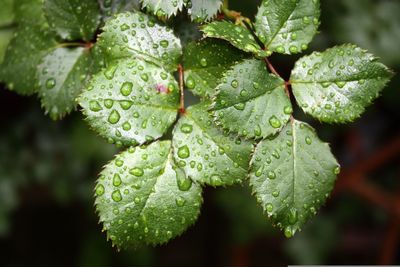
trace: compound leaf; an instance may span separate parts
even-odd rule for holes
[[[279,228],[284,230],[285,236],[292,237],[311,217],[315,215],[317,210],[323,203],[333,188],[335,179],[340,170],[339,166],[331,152],[328,144],[320,141],[312,127],[305,123],[294,121],[289,123],[275,138],[262,140],[257,146],[251,161],[250,183],[258,201],[271,219]]]
[[[387,67],[377,61],[375,57],[355,45],[346,44],[329,49],[322,53],[318,52],[313,53],[298,60],[291,74],[291,81],[294,95],[298,103],[305,112],[322,121],[327,122],[344,123],[353,120],[361,115],[365,109],[374,99],[378,97],[379,93],[389,81],[393,74]]]
[[[203,22],[207,21],[211,19],[217,14],[220,9],[222,5],[222,1],[220,0],[191,0],[188,4],[188,12],[191,17],[192,20],[196,22]]]
[[[171,141],[163,141],[154,143],[145,147],[131,148],[120,154],[104,168],[99,177],[96,188],[96,208],[108,237],[119,248],[138,247],[144,245],[153,245],[162,244],[184,232],[189,226],[193,224],[199,215],[202,202],[201,187],[187,178],[182,170],[175,166],[171,152]]]
[[[21,26],[17,32],[16,32],[7,49],[5,57],[0,69],[0,75],[3,81],[7,83],[8,88],[15,91],[20,94],[29,95],[36,92],[35,79],[37,66],[42,58],[46,53],[50,49],[56,45],[54,38],[48,27],[31,24],[30,26]]]
[[[318,30],[320,13],[320,5],[319,0],[284,0],[280,1],[268,0],[263,0],[256,17],[255,29],[257,35],[264,44],[267,50],[285,54],[295,54],[307,49],[308,45],[311,41]]]
[[[81,92],[89,77],[91,62],[91,57],[88,49],[78,47],[80,48],[56,48],[44,57],[38,67],[37,76],[39,83],[39,95],[46,112],[50,114],[51,118],[55,120],[61,118],[76,108],[76,104],[75,100]]]
[[[189,43],[184,49],[183,62],[185,73],[185,81],[186,87],[196,95],[205,98],[209,98],[215,94],[215,89],[223,75],[230,67],[238,61],[243,59],[245,56],[241,51],[236,49],[225,42],[221,40],[204,39],[198,42]]]
[[[207,184],[212,186],[231,185],[236,183],[240,183],[247,177],[247,173],[250,157],[253,147],[251,143],[240,138],[221,131],[213,124],[212,119],[207,110],[210,103],[205,101],[189,108],[176,125],[173,134],[173,147],[175,158],[178,164],[185,172],[188,177],[201,184]]]
[[[103,28],[104,32],[100,35],[98,43],[106,52],[110,58],[115,59],[126,57],[130,58],[134,57],[142,59],[170,70],[176,70],[182,53],[180,40],[176,37],[171,29],[159,24],[152,18],[139,12],[132,13],[128,12],[116,15],[113,19],[108,20]]]
[[[184,4],[184,0],[171,0],[167,1],[163,0],[141,0],[142,4],[143,2],[143,7],[145,7],[149,9],[152,13],[158,16],[165,16],[169,17],[173,15],[176,15],[178,11],[182,9]]]
[[[233,24],[233,23],[226,21],[215,21],[208,24],[204,25],[201,29],[204,33],[206,37],[222,39],[227,41],[237,48],[246,52],[252,53],[260,57],[264,57],[269,55],[265,50],[264,52],[259,45],[250,31],[246,28],[242,26]]]
[[[93,76],[87,88],[80,97],[79,103],[83,108],[88,121],[91,127],[102,136],[108,139],[110,143],[115,143],[118,145],[135,145],[150,142],[162,136],[176,120],[179,103],[179,92],[178,85],[174,77],[163,69],[148,62],[137,59],[122,59],[112,63],[103,71]]]
[[[222,82],[217,88],[217,94],[213,101],[212,111],[218,125],[219,123],[223,128],[249,138],[264,138],[276,133],[282,129],[289,119],[292,112],[291,102],[285,93],[285,83],[281,78],[269,73],[264,62],[256,59],[250,59],[242,62],[236,65],[226,73]]]
[[[45,0],[43,6],[45,14],[51,28],[62,38],[66,40],[76,40],[81,39],[88,41],[92,39],[100,22],[100,10],[97,1],[90,0],[86,1],[76,0]]]

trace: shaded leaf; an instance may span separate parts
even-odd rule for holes
[[[271,219],[273,223],[283,230],[287,237],[293,236],[311,217],[315,215],[318,208],[323,204],[333,188],[335,179],[340,170],[337,162],[331,152],[328,144],[320,141],[312,127],[305,123],[294,121],[288,124],[276,137],[261,141],[257,146],[251,161],[250,183],[258,201]]]
[[[23,26],[16,32],[7,49],[5,57],[0,69],[0,75],[7,84],[8,88],[24,95],[28,95],[36,92],[35,79],[37,66],[42,58],[46,53],[50,49],[56,45],[54,38],[48,27],[33,25],[28,26]]]
[[[192,20],[198,22],[204,22],[210,20],[214,17],[216,16],[222,5],[222,0],[191,0],[188,4],[188,12],[191,17]]]
[[[307,49],[308,45],[316,34],[320,23],[319,19],[320,15],[320,5],[319,0],[283,0],[279,1],[267,0],[263,0],[256,17],[255,29],[257,35],[264,44],[266,48],[270,51],[286,54],[295,54]]]
[[[378,97],[379,93],[389,81],[393,74],[387,67],[376,61],[375,57],[358,47],[354,45],[347,44],[329,49],[324,52],[315,52],[309,56],[305,56],[297,61],[291,75],[291,81],[293,90],[296,100],[305,112],[322,121],[341,123],[352,121],[363,113],[365,109],[374,99]]]
[[[269,55],[265,50],[264,52],[259,45],[250,31],[246,28],[242,26],[233,24],[233,23],[226,21],[215,21],[208,24],[204,25],[201,29],[204,33],[206,37],[222,39],[227,41],[237,48],[246,52],[252,53],[260,57],[264,57]]]
[[[76,108],[76,104],[75,100],[81,92],[88,79],[92,60],[88,49],[78,47],[80,48],[57,48],[48,53],[42,60],[38,67],[37,76],[39,84],[39,94],[42,104],[42,105],[53,120],[61,118]]]
[[[99,37],[98,43],[106,52],[109,58],[114,59],[125,57],[134,57],[142,59],[170,70],[176,70],[180,57],[182,53],[180,40],[176,37],[171,29],[157,23],[150,17],[144,14],[138,12],[132,13],[127,13],[116,14],[115,18],[108,20],[103,28],[104,32]]]
[[[185,172],[187,176],[193,180],[202,184],[207,184],[212,186],[231,185],[235,183],[241,183],[247,176],[247,172],[249,164],[250,156],[253,147],[251,143],[229,134],[221,131],[213,124],[212,119],[207,110],[210,103],[207,101],[190,107],[180,119],[176,125],[173,134],[173,145],[175,158],[178,164]]]
[[[212,110],[218,124],[220,124],[223,128],[249,138],[264,138],[276,133],[282,129],[289,119],[292,112],[291,104],[289,99],[286,95],[284,81],[273,74],[269,74],[264,62],[259,60],[251,59],[242,62],[236,65],[226,73],[222,82],[217,88],[217,94],[213,101],[213,105]]]
[[[5,26],[7,26],[13,23],[15,14],[14,13],[14,0],[3,0],[1,4],[0,13],[0,27]]]
[[[97,182],[96,191],[96,207],[109,239],[119,248],[138,247],[144,245],[153,245],[162,244],[184,232],[189,226],[193,224],[199,215],[202,202],[201,187],[193,183],[185,177],[184,172],[175,166],[171,153],[171,141],[163,141],[154,143],[146,147],[131,148],[120,154],[103,169]]]
[[[179,100],[179,92],[178,85],[173,76],[161,68],[147,62],[136,59],[122,59],[110,64],[107,68],[98,74],[94,75],[87,88],[80,97],[79,103],[83,108],[88,121],[91,127],[98,133],[109,140],[109,142],[119,145],[134,145],[141,144],[152,141],[161,137],[175,121],[178,112]]]
[[[90,0],[86,1],[76,0],[44,0],[44,12],[51,28],[62,38],[66,40],[76,40],[81,39],[88,41],[92,39],[99,24],[100,14],[99,7],[97,1]]]
[[[22,25],[26,25],[30,26],[34,24],[37,25],[43,25],[47,22],[46,21],[43,10],[43,0],[14,0],[14,4],[15,20],[18,24]]]
[[[140,1],[138,0],[98,0],[99,5],[102,12],[103,16],[108,17],[109,17],[114,14],[116,14],[127,11],[140,10]]]
[[[183,64],[185,71],[185,83],[187,88],[200,97],[209,98],[215,94],[215,89],[219,83],[224,73],[228,69],[239,60],[243,59],[247,55],[245,55],[222,40],[205,39],[198,42],[189,43],[187,47],[184,49]]]

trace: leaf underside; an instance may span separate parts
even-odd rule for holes
[[[265,138],[276,133],[282,129],[289,119],[292,112],[291,104],[289,99],[286,95],[284,81],[273,74],[269,74],[264,62],[256,59],[248,59],[236,65],[226,73],[222,83],[217,88],[217,94],[213,101],[212,111],[218,125],[219,123],[223,128],[248,138]]]
[[[173,133],[173,145],[175,158],[178,164],[185,172],[188,177],[199,183],[214,186],[231,185],[236,183],[240,183],[247,177],[247,173],[251,152],[253,148],[252,144],[248,141],[243,140],[226,132],[223,132],[214,125],[211,117],[207,110],[210,103],[205,100],[203,103],[190,107],[177,123]]]
[[[289,123],[276,137],[261,141],[257,146],[251,161],[250,182],[257,199],[274,224],[283,229],[286,236],[291,237],[315,214],[319,207],[323,204],[333,188],[335,179],[340,170],[336,161],[330,150],[329,145],[320,141],[312,127],[305,123],[294,121]]]
[[[346,44],[329,49],[324,52],[315,52],[298,60],[291,74],[291,81],[294,95],[297,102],[304,111],[321,121],[328,122],[343,123],[352,121],[360,116],[368,105],[379,96],[380,92],[389,81],[393,74],[387,67],[376,61],[375,57],[355,45]]]
[[[255,30],[258,37],[264,44],[267,50],[284,54],[295,54],[307,49],[308,45],[311,41],[318,30],[320,13],[320,5],[319,0],[283,0],[279,1],[269,0],[264,0],[262,3],[256,16]]]
[[[187,179],[183,171],[177,168],[172,158],[170,141],[163,141],[154,143],[146,147],[131,148],[120,154],[104,168],[99,177],[95,191],[96,195],[96,208],[104,228],[107,232],[107,236],[118,248],[139,247],[145,245],[153,245],[162,244],[184,232],[189,226],[193,224],[199,215],[202,202],[201,187]]]
[[[115,143],[118,145],[137,145],[152,141],[161,137],[170,127],[175,122],[178,111],[179,101],[179,92],[178,85],[173,76],[161,68],[145,61],[134,59],[121,59],[110,64],[107,69],[93,76],[87,89],[81,94],[79,102],[87,118],[88,122],[93,129],[102,136],[108,139],[110,143]]]

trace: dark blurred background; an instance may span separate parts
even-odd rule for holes
[[[247,185],[223,189],[206,188],[204,196],[205,200],[199,221],[184,234],[162,247],[117,252],[106,239],[93,208],[93,187],[98,172],[117,150],[89,130],[80,113],[76,112],[62,121],[54,122],[44,115],[36,98],[19,96],[0,85],[0,242],[1,266],[75,266],[79,267],[100,266],[238,266],[284,266],[288,264],[400,264],[400,124],[399,92],[400,76],[397,75],[375,103],[369,107],[360,120],[348,125],[322,125],[296,110],[296,117],[306,120],[316,127],[322,140],[332,143],[333,151],[343,168],[332,195],[316,217],[305,226],[302,232],[289,240],[273,228],[263,215]],[[400,68],[400,0],[322,0],[322,21],[321,32],[312,43],[310,50],[323,50],[336,44],[351,42],[369,50],[398,73]],[[6,7],[0,5],[0,49],[6,45],[13,31],[12,20],[2,13]],[[274,55],[270,60],[287,78],[296,58]],[[256,11],[258,0],[231,1],[231,8],[239,10],[251,17]]]

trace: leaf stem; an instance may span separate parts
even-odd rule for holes
[[[266,61],[267,66],[270,70],[272,73],[281,78],[284,80],[283,78],[275,68],[266,56],[264,59],[265,63]],[[290,81],[284,81],[284,89],[286,94],[290,101],[292,99],[291,96],[290,88],[289,88],[291,85]],[[292,123],[294,122],[294,118],[292,114],[290,117],[290,119]]]
[[[78,47],[82,47],[89,48],[90,50],[91,46],[92,48],[94,44],[90,42],[85,43],[81,42],[83,43],[77,42],[68,42],[64,43],[61,43],[57,45],[57,48],[61,48]]]
[[[184,69],[182,65],[180,63],[178,66],[179,80],[180,98],[180,105],[179,112],[182,114],[186,113],[185,112],[184,95]]]
[[[252,25],[252,23],[250,19],[246,17],[241,15],[241,13],[234,10],[230,10],[228,7],[228,3],[229,2],[225,1],[222,8],[222,13],[229,19],[234,21],[236,25],[241,25],[245,27],[246,27],[246,23],[248,25]]]

